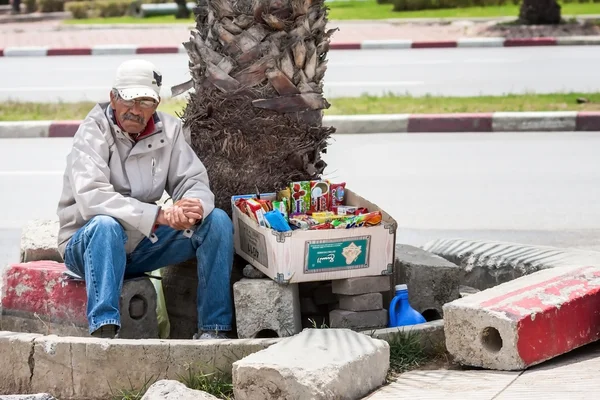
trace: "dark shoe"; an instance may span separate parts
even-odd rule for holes
[[[219,339],[229,339],[226,333],[214,331],[204,332],[201,331],[196,334],[193,337],[194,340],[200,340]]]
[[[93,332],[91,335],[97,338],[113,339],[118,338],[118,325],[108,324],[102,326]]]

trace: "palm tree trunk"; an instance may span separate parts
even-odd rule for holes
[[[561,20],[561,7],[556,0],[523,0],[520,11],[520,16],[519,18],[521,23],[533,25],[544,24],[559,24]]]
[[[230,212],[231,195],[278,191],[291,182],[319,178],[326,165],[320,155],[325,152],[328,138],[336,129],[322,126],[322,110],[330,107],[322,93],[322,83],[327,66],[326,57],[331,36],[336,29],[326,30],[327,10],[323,0],[270,0],[256,1],[200,0],[195,12],[197,25],[185,47],[189,57],[192,81],[174,88],[174,95],[192,87],[196,90],[191,96],[182,116],[184,124],[190,128],[193,148],[206,166],[216,198],[216,206]]]

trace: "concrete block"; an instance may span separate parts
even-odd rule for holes
[[[319,313],[319,309],[312,298],[310,297],[303,297],[300,299],[301,309],[301,313],[304,314],[317,314]]]
[[[31,357],[33,350],[34,340],[41,335],[34,334],[0,331],[0,360],[3,367],[0,370],[0,394],[19,393],[26,393],[31,392],[30,379],[33,368],[33,360]]]
[[[423,246],[423,249],[440,256],[449,261],[461,267],[465,272],[461,284],[481,290],[489,288],[544,269],[567,266],[598,265],[600,261],[600,252],[558,248],[554,247],[525,245],[507,242],[452,239],[440,239],[429,242]]]
[[[375,330],[366,330],[361,332],[374,338],[390,341],[393,340],[394,336],[400,334],[412,334],[417,335],[422,348],[428,354],[439,354],[445,352],[445,345],[444,324],[444,320],[438,320],[415,325],[390,328],[386,328]]]
[[[263,331],[268,330],[275,332],[279,338],[293,335],[301,331],[301,315],[298,284],[281,285],[270,279],[243,279],[234,284],[233,290],[236,313],[237,331],[239,338],[254,338]]]
[[[0,395],[0,400],[57,400],[56,398],[49,394],[45,393],[39,393],[39,394],[17,395],[10,395],[4,396]]]
[[[343,310],[354,311],[367,311],[383,309],[383,297],[381,293],[367,293],[367,294],[351,296],[341,295],[339,297],[339,308]]]
[[[308,329],[293,337],[287,338],[265,350],[253,354],[233,364],[234,398],[239,400],[291,399],[302,400],[340,399],[360,399],[384,383],[389,366],[389,346],[385,341],[374,339],[362,334],[343,329]]]
[[[210,394],[203,391],[190,389],[181,382],[173,380],[160,380],[150,386],[142,398],[142,400],[218,400],[218,398]]]
[[[142,277],[125,281],[123,285],[120,300],[120,308],[121,328],[119,332],[119,336],[124,339],[133,339],[158,338],[157,299],[157,293],[150,279]]]
[[[194,259],[186,262],[164,268],[161,271],[163,277],[162,282],[163,289],[167,311],[171,328],[170,333],[170,339],[191,339],[198,330],[197,301],[198,278],[197,273],[197,261]]]
[[[356,312],[337,309],[338,310],[332,310],[329,314],[330,328],[346,328],[355,330],[359,330],[371,328],[382,328],[387,326],[388,322],[388,312],[384,309],[380,310]]]
[[[329,283],[323,284],[319,286],[314,290],[313,295],[313,299],[318,306],[323,305],[333,304],[338,302],[338,298],[332,291],[332,285],[329,281]]]
[[[12,329],[16,327],[21,331],[48,334],[52,333],[85,336],[89,335],[87,316],[86,317],[87,296],[84,282],[68,279],[64,274],[67,270],[63,264],[51,261],[38,261],[12,265],[6,274],[6,292],[2,299],[3,313],[2,323],[3,329]],[[121,338],[141,338],[158,337],[158,329],[156,311],[156,293],[152,284],[147,277],[125,281],[123,285],[120,306],[122,322],[120,333]]]
[[[332,290],[334,294],[349,295],[356,295],[389,291],[391,286],[390,280],[390,276],[374,276],[368,277],[350,278],[332,281]]]
[[[393,286],[388,296],[388,303],[393,296],[393,287],[398,284],[406,283],[408,287],[409,301],[414,309],[431,320],[441,318],[443,310],[443,305],[460,297],[459,287],[465,273],[460,267],[436,255],[413,246],[405,245],[396,245],[396,259],[393,278]]]
[[[251,265],[249,264],[243,268],[243,275],[245,278],[254,279],[261,279],[266,277],[266,275]]]
[[[62,258],[58,251],[57,237],[60,223],[56,220],[33,220],[26,224],[22,231],[21,238],[21,262],[25,262],[47,260],[63,262]]]
[[[600,321],[597,317],[600,300],[600,267],[561,267],[538,272],[452,302],[444,306],[444,326],[447,348],[457,362],[466,365],[502,370],[521,370],[563,354],[600,338]]]

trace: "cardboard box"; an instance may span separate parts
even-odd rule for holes
[[[291,283],[332,280],[368,276],[391,275],[395,258],[395,247],[397,223],[391,216],[374,204],[347,189],[345,204],[366,208],[370,211],[381,211],[383,218],[381,225],[370,227],[306,231],[278,232],[261,226],[234,206],[235,199],[253,197],[252,195],[232,197],[235,252],[262,272],[279,283]],[[269,194],[262,197],[267,199]]]

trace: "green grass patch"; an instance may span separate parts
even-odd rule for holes
[[[183,24],[194,25],[195,23],[193,17],[188,19],[176,19],[174,15],[166,15],[162,16],[156,16],[145,18],[138,18],[129,16],[117,17],[100,18],[74,19],[68,19],[63,21],[64,24],[75,25],[100,24]]]
[[[481,17],[517,17],[519,13],[519,6],[510,4],[502,6],[476,7],[431,10],[394,12],[392,4],[377,4],[375,0],[362,1],[344,0],[327,3],[330,8],[329,20],[373,20],[399,18],[458,18]],[[64,24],[167,24],[171,23],[180,24],[194,24],[194,19],[177,19],[173,16],[158,16],[146,18],[138,18],[127,16],[123,17],[78,19],[65,20]],[[600,14],[600,3],[570,3],[562,5],[562,15],[577,15]]]
[[[413,11],[393,12],[393,4],[378,4],[374,1],[337,1],[330,4],[330,11],[329,18],[333,20],[349,20],[354,19],[358,20],[373,19],[408,18],[459,18],[482,17],[518,17],[520,6],[511,4],[502,6],[475,7],[429,10]],[[600,14],[600,3],[570,3],[562,5],[562,15],[575,15]]]
[[[224,400],[233,400],[233,388],[231,376],[221,373],[211,373],[207,374],[195,371],[192,369],[188,369],[188,375],[180,377],[180,381],[185,384],[188,388],[203,391],[213,395],[214,396]]]
[[[542,95],[533,94],[521,95],[466,97],[445,97],[429,96],[421,97],[388,95],[380,97],[372,96],[364,96],[353,98],[330,98],[331,107],[324,111],[326,115],[389,114],[408,114],[467,113],[511,111],[600,111],[600,93],[566,93]],[[66,103],[33,103],[8,101],[0,104],[0,121],[51,120],[82,120],[94,106],[93,102]],[[173,100],[167,99],[160,104],[159,109],[172,115],[181,115],[186,104],[184,99]],[[582,104],[577,104],[577,98],[585,98],[589,102]]]

